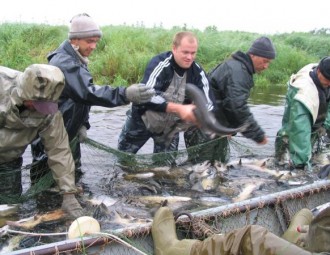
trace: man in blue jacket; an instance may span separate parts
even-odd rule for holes
[[[213,109],[213,104],[210,98],[208,80],[204,71],[195,61],[198,47],[198,41],[195,35],[187,31],[182,32],[178,32],[174,37],[171,51],[162,53],[152,58],[146,68],[142,82],[149,88],[153,88],[156,92],[156,94],[149,103],[137,105],[133,104],[131,109],[127,113],[127,118],[119,138],[118,147],[119,150],[132,153],[137,153],[142,146],[151,138],[154,140],[154,153],[176,151],[178,148],[179,138],[177,133],[171,141],[169,146],[165,145],[164,141],[161,141],[157,138],[172,128],[179,119],[196,124],[197,124],[193,110],[195,107],[185,94],[185,84],[190,83],[195,85],[205,94],[208,110]]]

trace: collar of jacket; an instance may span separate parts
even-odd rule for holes
[[[78,62],[76,63],[80,63],[85,66],[87,66],[88,65],[83,62],[82,62],[79,56],[75,50],[72,46],[69,40],[65,40],[56,50],[50,53],[47,57],[48,63],[53,57],[53,56],[57,54],[58,53],[65,52],[72,57]]]
[[[182,77],[184,74],[188,69],[185,69],[179,66],[175,60],[174,58],[174,54],[173,56],[170,60],[171,63],[175,72],[180,76]]]
[[[255,73],[253,63],[249,55],[250,54],[245,53],[241,51],[238,51],[232,54],[232,58],[243,63],[246,67],[249,73],[249,74],[253,75]]]
[[[319,106],[319,96],[317,88],[310,74],[310,73],[317,64],[313,63],[305,66],[301,69],[295,74],[291,75],[290,79],[289,84],[297,89],[297,93],[294,95],[294,99],[302,103],[311,114],[313,118],[313,125],[317,118]]]

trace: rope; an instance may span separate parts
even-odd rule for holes
[[[128,243],[118,237],[114,235],[109,233],[100,232],[98,233],[94,233],[94,234],[102,236],[110,237],[114,239],[120,243],[132,249],[140,254],[144,255],[148,255],[148,254],[141,251],[135,247]]]
[[[20,231],[8,229],[4,230],[9,233],[19,234],[31,236],[54,236],[67,235],[67,232],[53,233],[40,233],[30,232]]]

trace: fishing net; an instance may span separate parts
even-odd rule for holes
[[[189,163],[193,164],[202,162],[207,160],[212,162],[216,161],[227,162],[231,158],[259,156],[258,157],[272,156],[271,154],[273,144],[261,147],[256,145],[243,137],[238,136],[230,139],[226,137],[222,137],[211,140],[198,145],[172,152],[144,154],[133,154],[120,151],[89,138],[86,143],[81,144],[83,166],[79,161],[78,170],[87,173],[94,173],[99,169],[103,169],[100,173],[105,175],[115,166],[119,166],[127,172],[142,172],[152,167],[173,166],[179,166]],[[40,192],[50,189],[55,183],[45,160],[34,162],[29,162],[31,158],[29,149],[24,155],[26,159],[22,164],[22,159],[6,164],[0,165],[0,180],[2,188],[0,196],[0,202],[6,204],[21,203],[33,197]],[[18,184],[14,191],[9,194],[5,191],[12,182]],[[76,139],[71,142],[71,147],[72,151],[76,151],[77,141]],[[23,190],[22,195],[15,195],[15,193],[20,193],[21,185]]]
[[[81,144],[82,156],[76,161],[77,179],[81,173],[88,174],[97,173],[106,177],[115,167],[119,167],[127,172],[144,172],[151,168],[168,166],[166,167],[181,166],[187,164],[195,164],[206,161],[214,162],[218,161],[226,163],[232,159],[243,158],[265,158],[274,157],[274,145],[275,137],[270,137],[268,144],[261,146],[251,140],[247,139],[240,135],[229,137],[220,137],[212,140],[204,141],[198,144],[198,140],[194,141],[197,145],[171,152],[161,153],[139,154],[133,154],[120,151],[97,141],[88,138],[85,143]],[[24,164],[21,159],[7,164],[0,165],[0,180],[1,184],[0,201],[3,204],[7,204],[20,203],[32,198],[39,193],[49,189],[54,186],[54,181],[45,160],[35,162],[31,162],[31,153],[28,149],[24,156]],[[5,192],[9,184],[14,183],[18,184],[14,193],[19,193],[22,186],[22,195],[16,195],[12,193]],[[323,152],[325,147],[321,139],[316,142],[316,151]],[[71,142],[71,150],[76,152],[77,138]]]

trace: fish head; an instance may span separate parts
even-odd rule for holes
[[[199,168],[200,172],[194,172],[193,175],[194,178],[190,180],[192,180],[200,184],[199,186],[201,187],[202,191],[214,191],[218,186],[221,181],[221,172],[218,171],[217,168],[209,164],[201,170]]]
[[[101,204],[97,205],[93,213],[93,217],[98,220],[102,220],[107,219],[110,217],[110,212],[108,208],[104,203],[99,203]]]
[[[219,178],[216,176],[209,176],[201,179],[201,185],[204,191],[208,191],[210,192],[216,190],[220,182],[220,178]]]
[[[207,160],[208,161],[205,161],[201,163],[193,165],[192,168],[191,168],[194,173],[201,174],[205,171],[209,170],[207,169],[211,167],[211,162]]]
[[[227,165],[219,161],[215,161],[213,165],[214,165],[214,166],[218,172],[223,173],[227,171],[228,170]]]

